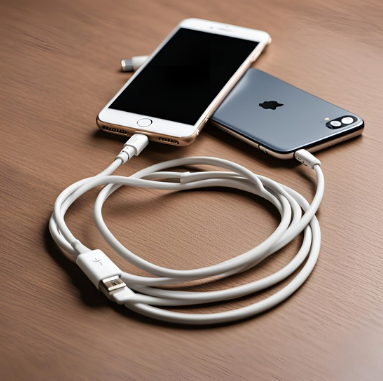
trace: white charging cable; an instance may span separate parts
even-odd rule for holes
[[[123,149],[110,166],[96,176],[81,180],[66,188],[57,198],[49,225],[51,234],[58,246],[67,253],[69,258],[76,262],[97,288],[105,293],[108,298],[136,312],[159,320],[185,324],[211,324],[226,323],[256,315],[277,305],[294,293],[305,281],[313,270],[319,254],[321,237],[319,224],[315,215],[319,207],[324,191],[324,180],[319,160],[306,150],[300,150],[295,153],[296,159],[314,170],[317,177],[317,190],[311,205],[300,194],[288,187],[265,177],[256,174],[234,162],[212,157],[194,157],[175,159],[150,166],[130,176],[112,176],[113,172],[132,157],[139,155],[148,143],[148,137],[142,134],[135,134],[125,144]],[[280,224],[268,238],[250,250],[233,258],[208,267],[188,270],[169,269],[159,266],[141,258],[123,246],[107,227],[102,216],[102,207],[107,198],[121,186],[132,186],[146,188],[177,191],[211,187],[226,187],[242,190],[259,196],[267,200],[275,206],[281,215]],[[139,276],[120,270],[101,250],[91,250],[74,237],[68,228],[64,219],[66,211],[81,195],[100,185],[104,185],[97,198],[94,208],[94,218],[97,228],[114,251],[134,265],[152,275],[150,276]],[[247,284],[218,291],[196,292],[187,292],[165,287],[171,285],[180,285],[196,280],[213,280],[229,277],[254,267],[265,259],[285,246],[303,231],[302,245],[291,262],[273,274]],[[166,309],[181,306],[197,306],[207,303],[227,301],[262,291],[284,280],[297,271],[293,280],[271,296],[248,306],[223,312],[198,314],[177,312]],[[227,171],[178,172],[169,170],[179,166],[199,165],[210,165],[222,168]]]

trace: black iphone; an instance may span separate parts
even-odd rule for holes
[[[249,69],[211,117],[211,122],[218,127],[270,155],[283,159],[288,159],[293,157],[295,151],[302,149],[314,152],[362,134],[365,122],[358,116],[293,86],[260,70],[254,69]]]

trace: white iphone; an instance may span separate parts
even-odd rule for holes
[[[121,135],[131,135],[138,132],[147,135],[150,140],[175,145],[187,145],[194,141],[208,119],[237,82],[271,40],[267,32],[198,19],[186,19],[181,22],[150,56],[98,115],[97,124],[102,130]]]

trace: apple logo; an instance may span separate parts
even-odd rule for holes
[[[281,104],[276,101],[264,101],[264,102],[259,104],[259,106],[265,109],[269,109],[276,110],[277,107],[280,107],[284,105],[285,104]]]

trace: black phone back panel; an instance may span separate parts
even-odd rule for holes
[[[364,127],[363,121],[360,117],[308,93],[257,69],[249,69],[225,99],[213,115],[211,119],[215,122],[267,148],[280,153],[289,153],[301,148],[305,148],[348,134]],[[354,123],[338,128],[328,128],[330,120],[351,115],[354,119]]]

